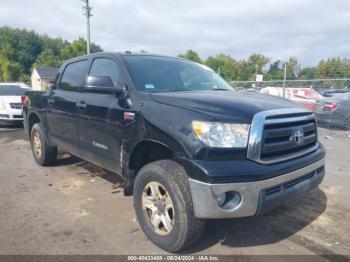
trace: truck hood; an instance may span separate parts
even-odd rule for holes
[[[202,113],[210,116],[222,121],[235,121],[243,123],[250,123],[254,115],[259,112],[268,110],[286,108],[292,108],[301,107],[289,100],[278,97],[251,92],[243,91],[199,91],[191,92],[186,91],[184,92],[175,92],[151,93],[151,96],[156,102],[182,108]]]

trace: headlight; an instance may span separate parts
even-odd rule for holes
[[[243,148],[247,146],[250,124],[236,124],[228,123],[212,122],[192,121],[192,127],[195,134],[200,141],[207,146],[213,147],[226,148]]]
[[[0,99],[0,110],[5,111],[3,110],[7,110],[6,106],[4,101]]]

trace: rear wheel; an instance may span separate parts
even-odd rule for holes
[[[57,157],[57,147],[52,147],[48,145],[46,137],[41,124],[40,123],[36,123],[32,128],[31,133],[31,146],[33,155],[36,162],[40,165],[44,166],[52,164],[56,161]]]
[[[161,248],[170,252],[176,252],[185,249],[198,240],[204,232],[205,222],[196,218],[193,209],[191,196],[188,183],[188,178],[186,173],[182,166],[175,162],[170,160],[162,160],[146,165],[141,169],[136,177],[134,188],[134,205],[137,217],[141,227],[149,239],[155,244]]]

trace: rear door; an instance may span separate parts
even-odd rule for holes
[[[83,88],[79,102],[86,107],[78,109],[77,118],[78,135],[80,155],[85,159],[95,164],[121,174],[120,161],[120,151],[122,136],[123,117],[124,109],[120,104],[116,96],[111,94],[91,93],[85,92]],[[88,75],[99,75],[110,76],[115,87],[121,83],[119,61],[115,57],[99,56],[93,59]]]
[[[56,144],[62,147],[70,153],[77,154],[77,131],[76,126],[77,104],[80,100],[80,94],[79,92],[81,88],[88,69],[88,60],[84,59],[84,60],[75,61],[66,65],[60,78],[54,89],[49,92],[48,101],[48,110],[47,114],[48,132],[50,139]]]

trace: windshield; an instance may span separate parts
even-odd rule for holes
[[[28,92],[28,89],[20,87],[21,86],[11,85],[0,85],[0,96],[19,96],[24,95],[27,90]]]
[[[185,91],[199,91],[222,90],[235,90],[230,85],[211,69],[203,65],[188,61],[179,59],[153,56],[125,56],[125,57],[129,71],[135,83],[141,90],[149,92]]]

